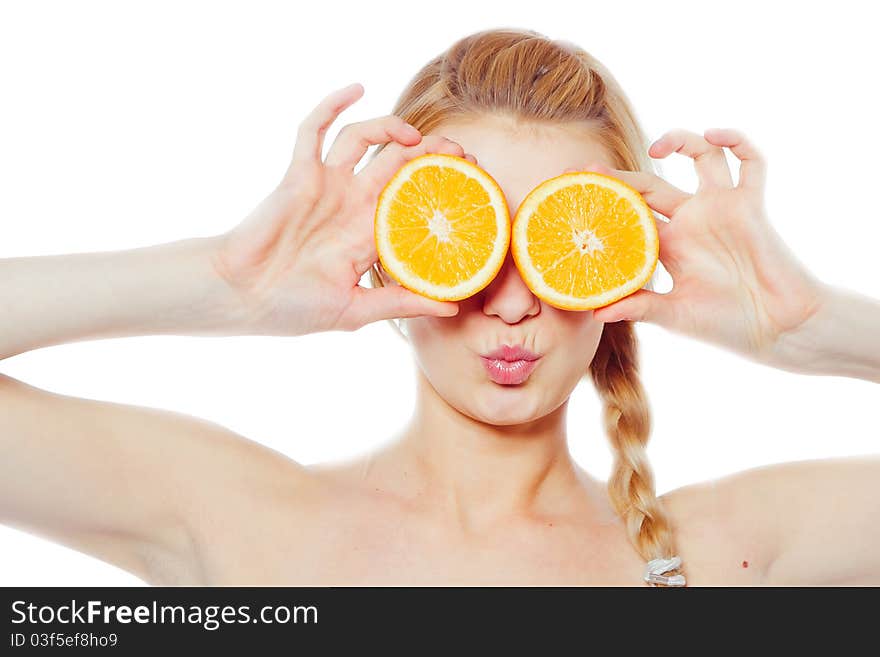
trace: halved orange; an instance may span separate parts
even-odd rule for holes
[[[488,286],[503,265],[510,242],[510,220],[508,207],[502,190],[487,172],[463,158],[445,154],[427,154],[412,159],[398,170],[380,194],[375,215],[375,237],[378,256],[384,270],[401,285],[424,296],[441,301],[461,300]]]
[[[514,217],[512,231],[512,255],[521,276],[534,294],[551,305],[565,310],[588,310],[609,304],[638,290],[650,279],[659,258],[659,239],[653,213],[636,190],[614,177],[593,172],[569,172],[545,181],[526,196]]]

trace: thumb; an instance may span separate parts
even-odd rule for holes
[[[608,305],[595,309],[593,315],[596,320],[606,323],[616,322],[621,320],[653,322],[664,327],[668,326],[668,313],[667,309],[668,299],[663,298],[667,295],[641,289],[624,298]]]
[[[432,300],[398,285],[388,285],[383,287],[371,288],[355,287],[355,295],[349,310],[350,315],[348,323],[360,327],[373,322],[386,319],[414,317],[428,315],[433,316],[450,317],[458,314],[458,303]]]

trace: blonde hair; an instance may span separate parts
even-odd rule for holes
[[[483,114],[506,114],[525,121],[549,123],[587,123],[596,129],[589,131],[612,156],[614,168],[633,171],[654,171],[647,153],[648,143],[624,92],[603,65],[584,50],[568,42],[555,40],[530,30],[504,28],[477,32],[455,42],[447,51],[431,60],[410,80],[392,111],[425,134],[447,120]],[[660,500],[656,496],[654,478],[645,450],[651,427],[649,407],[638,371],[638,344],[631,321],[607,323],[588,371],[603,402],[603,420],[614,454],[613,469],[608,481],[608,493],[613,506],[623,520],[631,541],[644,560],[672,557],[676,552],[672,530]],[[369,272],[373,287],[383,285],[377,263]]]

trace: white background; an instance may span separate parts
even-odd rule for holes
[[[880,51],[870,3],[808,3],[544,2],[483,2],[405,3],[4,2],[0,12],[0,257],[120,249],[219,233],[237,223],[271,190],[286,167],[299,120],[328,92],[355,81],[365,84],[365,96],[329,131],[327,146],[343,124],[388,113],[404,85],[426,61],[469,32],[492,27],[525,27],[582,45],[608,66],[627,91],[651,139],[672,128],[738,127],[769,157],[768,208],[772,222],[797,255],[824,280],[880,298],[880,278],[876,264],[880,217],[876,196],[879,138],[876,66]],[[17,356],[0,364],[0,372],[64,394],[167,408],[211,419],[308,463],[345,457],[378,446],[404,423],[413,402],[411,357],[388,325],[381,321],[352,334],[328,333],[295,338],[233,338],[143,337],[56,346]],[[873,453],[880,451],[876,414],[880,389],[866,381],[796,375],[753,364],[729,352],[669,334],[656,326],[640,325],[643,373],[654,415],[654,430],[649,452],[661,491],[746,468],[790,460]],[[0,585],[108,585],[141,583],[134,577],[82,554],[14,530],[0,528]],[[573,395],[570,413],[571,448],[581,463],[597,476],[606,477],[611,460],[592,387],[586,382]],[[689,192],[697,186],[691,161],[675,154],[663,162],[662,175]]]

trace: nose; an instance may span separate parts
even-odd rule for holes
[[[521,277],[513,259],[511,251],[509,249],[506,258],[501,268],[493,280],[481,293],[483,297],[483,312],[489,316],[497,316],[509,324],[515,324],[527,317],[537,315],[540,311],[540,301],[531,291]]]

